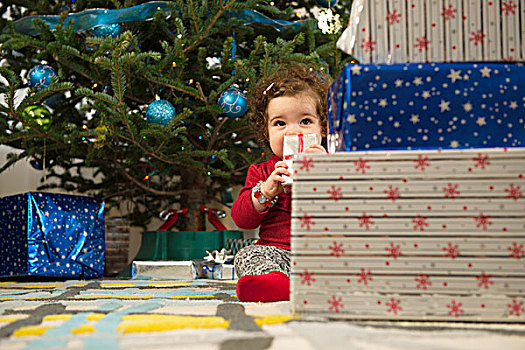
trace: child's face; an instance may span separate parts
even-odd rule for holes
[[[283,152],[283,145],[284,135],[289,134],[317,134],[317,138],[320,144],[322,137],[322,129],[319,118],[317,114],[316,102],[310,93],[305,92],[292,96],[282,96],[274,98],[270,101],[267,108],[269,141],[272,152],[276,155],[282,158]]]

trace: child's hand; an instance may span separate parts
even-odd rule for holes
[[[281,175],[291,176],[288,170],[288,166],[285,161],[280,161],[275,164],[275,169],[270,175],[264,183],[263,187],[261,191],[264,196],[268,198],[272,198],[278,195],[283,192],[283,188],[281,184],[286,181]]]
[[[309,147],[309,148],[304,151],[304,153],[328,153],[325,148],[322,145],[316,144]]]

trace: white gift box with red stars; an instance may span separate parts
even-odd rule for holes
[[[349,152],[327,155],[301,154],[294,157],[292,216],[292,265],[291,296],[294,313],[358,319],[506,322],[525,323],[525,148]]]
[[[342,34],[337,43],[338,48],[354,57],[361,63],[449,62],[494,61],[525,61],[525,0],[354,0],[348,27]]]

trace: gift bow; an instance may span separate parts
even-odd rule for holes
[[[220,264],[224,264],[224,263],[233,261],[234,257],[234,255],[230,255],[231,251],[224,248],[222,248],[221,251],[215,250],[212,251],[206,250],[207,255],[203,259],[208,262],[212,262]]]

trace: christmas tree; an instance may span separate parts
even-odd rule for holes
[[[241,92],[249,94],[255,84],[273,71],[292,61],[308,63],[335,76],[349,58],[337,50],[335,44],[340,31],[334,20],[346,23],[351,2],[339,4],[335,1],[181,0],[177,1],[93,0],[11,0],[0,3],[0,42],[1,48],[0,83],[0,143],[23,151],[11,154],[0,170],[4,171],[18,161],[32,161],[34,165],[43,167],[48,180],[54,178],[56,182],[45,181],[41,190],[56,186],[66,190],[104,198],[109,206],[125,202],[129,203],[130,217],[135,224],[145,224],[165,208],[186,207],[190,213],[181,224],[184,230],[202,230],[204,223],[198,208],[217,198],[218,194],[234,184],[242,184],[249,163],[267,159],[267,152],[259,147],[243,114],[246,102]],[[327,9],[342,16],[327,23],[318,23],[314,16],[320,9]]]

